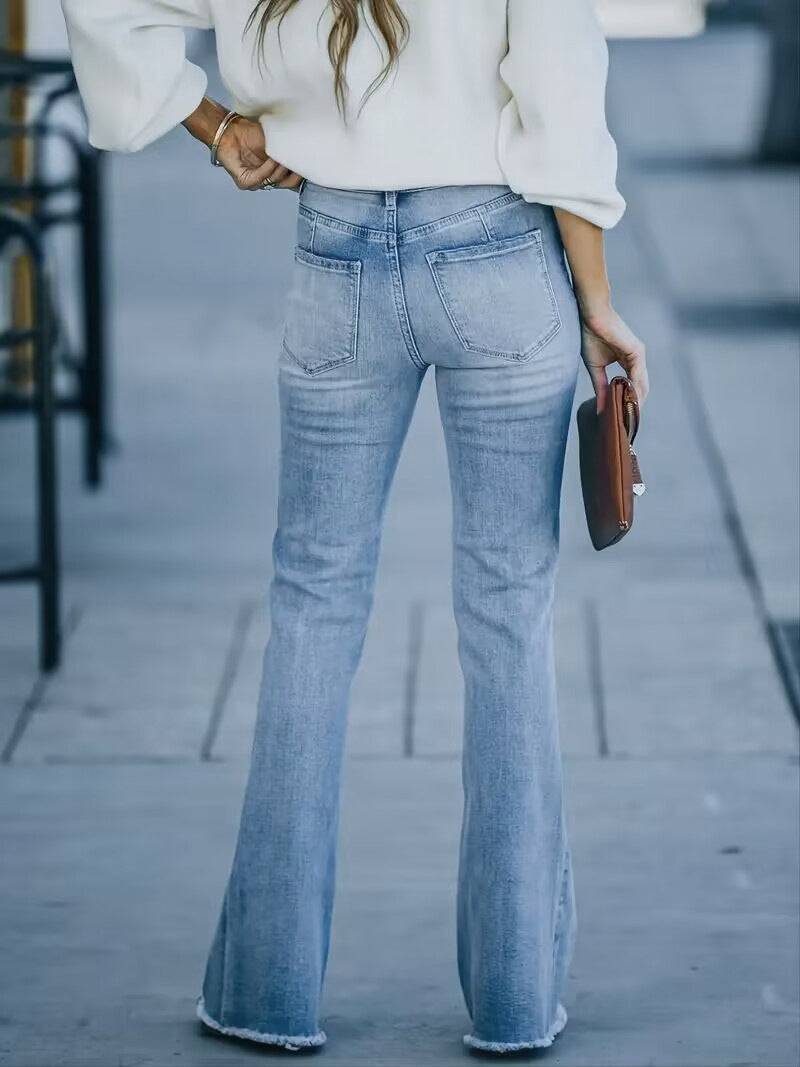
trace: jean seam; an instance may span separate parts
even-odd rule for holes
[[[553,332],[557,332],[560,328],[562,324],[561,316],[544,250],[544,245],[541,235],[540,231],[537,243],[537,248],[541,269],[550,297],[551,304],[554,314],[556,322],[556,326]]]
[[[389,251],[392,286],[395,305],[399,319],[400,327],[406,346],[411,361],[420,369],[426,369],[427,365],[420,355],[411,328],[403,286],[397,246],[395,244]]]
[[[380,241],[385,240],[385,231],[368,227],[361,226],[341,220],[300,204],[300,211],[312,222],[315,229],[318,221],[332,228],[337,229],[352,236],[371,241]]]
[[[361,261],[356,259],[335,259],[331,257],[321,256],[313,251],[297,247],[294,254],[297,259],[313,269],[325,271],[336,274],[340,273],[354,275],[360,275]]]
[[[570,856],[568,847],[564,853],[563,864],[562,862],[554,926],[552,968],[555,972],[556,959],[562,935],[561,928],[567,896],[567,882],[569,870]]]
[[[510,191],[484,203],[474,206],[429,222],[400,231],[397,236],[398,243],[408,243],[459,224],[470,219],[481,219],[485,230],[487,226],[482,213],[489,213],[520,200],[519,194]],[[359,225],[341,220],[300,203],[297,209],[316,227],[318,219],[323,224],[369,241],[383,241],[387,237],[384,230]]]
[[[400,231],[398,238],[398,243],[409,243],[426,236],[437,233],[466,221],[479,219],[481,211],[491,211],[511,203],[519,199],[518,194],[509,192],[484,203],[473,206],[432,221]]]
[[[426,254],[435,260],[439,259],[452,262],[456,262],[464,260],[487,259],[501,257],[509,251],[520,250],[532,245],[541,246],[542,241],[540,228],[536,228],[504,238],[492,238],[491,243],[481,244],[462,245],[454,248],[432,250]]]

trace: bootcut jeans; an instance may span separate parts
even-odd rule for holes
[[[203,1024],[221,1033],[294,1049],[325,1043],[318,1015],[328,955],[333,902],[340,786],[349,691],[361,654],[372,598],[385,503],[423,377],[432,364],[448,457],[453,507],[453,598],[464,690],[462,777],[464,798],[457,891],[457,969],[472,1027],[466,1045],[498,1052],[549,1045],[567,1022],[561,996],[577,927],[571,857],[566,833],[553,655],[553,600],[559,541],[559,507],[565,449],[579,363],[580,333],[577,308],[553,211],[500,186],[450,186],[386,192],[338,190],[306,182],[299,195],[296,248],[279,363],[281,438],[278,512],[269,600],[271,630],[265,654],[250,768],[235,853],[196,1011]]]

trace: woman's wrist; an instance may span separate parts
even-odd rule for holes
[[[182,123],[189,133],[208,147],[210,147],[221,122],[229,110],[222,105],[208,97],[204,97],[200,104]]]
[[[581,317],[585,319],[591,318],[606,314],[611,308],[611,297],[610,286],[606,284],[586,289],[575,285],[575,293]]]
[[[607,313],[611,306],[610,287],[604,256],[604,231],[591,221],[556,207],[555,213],[563,244],[569,264],[574,292],[577,300],[581,317],[585,319]]]

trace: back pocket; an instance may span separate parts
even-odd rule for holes
[[[310,375],[316,375],[356,359],[361,264],[360,260],[345,260],[321,256],[296,247],[293,278],[287,301],[283,341],[285,352]]]
[[[454,330],[465,349],[476,353],[519,361],[528,360],[553,338],[562,325],[546,262],[541,232],[537,229],[510,238],[494,240],[477,245],[431,251],[426,257],[441,299]]]

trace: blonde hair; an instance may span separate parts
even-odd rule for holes
[[[362,100],[359,112],[369,97],[386,79],[397,63],[400,53],[408,38],[409,26],[407,18],[395,0],[328,0],[327,6],[333,11],[334,19],[328,38],[327,48],[334,74],[334,91],[339,111],[346,118],[347,85],[345,72],[348,56],[359,27],[362,3],[368,4],[370,14],[386,46],[387,58],[385,65],[367,89]],[[300,0],[259,0],[248,19],[245,32],[257,23],[256,45],[262,55],[266,32],[271,21],[276,19],[279,33],[281,21]]]

